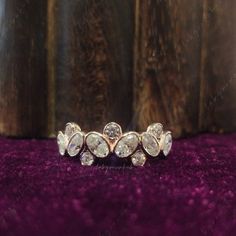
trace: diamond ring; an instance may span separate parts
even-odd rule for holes
[[[108,123],[104,128],[103,133],[96,132],[94,131],[86,133],[82,131],[79,125],[71,122],[66,124],[64,133],[60,130],[57,137],[58,146],[60,155],[68,155],[71,157],[79,156],[82,165],[90,166],[95,162],[95,158],[106,158],[113,154],[118,158],[130,158],[134,166],[143,166],[148,158],[155,158],[162,152],[166,157],[169,153],[172,146],[172,136],[170,131],[164,131],[162,124],[156,123],[149,125],[146,131],[142,133],[138,133],[133,131],[122,133],[122,129],[120,125],[114,122]]]

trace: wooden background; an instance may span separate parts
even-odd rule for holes
[[[230,132],[236,129],[236,0],[228,0],[120,0],[0,0],[0,134],[8,136],[27,137],[46,137],[55,135],[56,131],[63,128],[67,121],[77,121],[83,129],[100,129],[109,121],[117,121],[126,129],[144,130],[149,123],[159,121],[174,132],[175,138],[201,132]]]

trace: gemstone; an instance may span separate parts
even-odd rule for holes
[[[100,158],[104,158],[104,157],[108,156],[108,155],[110,151],[109,146],[107,142],[100,134],[93,132],[92,132],[87,135],[86,142],[88,148],[91,152],[91,153]]]
[[[172,136],[170,132],[167,132],[165,135],[164,139],[163,150],[164,155],[167,156],[169,153],[171,149],[172,145]]]
[[[131,160],[134,166],[142,166],[144,165],[146,161],[146,157],[144,153],[141,151],[140,150],[136,151],[131,157]]]
[[[114,140],[118,139],[121,135],[122,134],[122,130],[120,126],[119,124],[118,126],[118,124],[114,122],[111,122],[109,123],[104,127],[103,134],[109,138],[109,139]]]
[[[129,132],[131,133],[124,134],[117,143],[114,150],[115,153],[118,157],[123,158],[130,156],[136,149],[139,143],[139,138],[137,134],[133,132]]]
[[[84,166],[91,166],[94,162],[94,156],[88,151],[87,151],[83,153],[80,158],[81,164]]]
[[[150,125],[149,125],[147,129],[147,132],[153,134],[156,138],[160,138],[161,135],[163,131],[163,125],[159,123],[154,123]]]
[[[66,126],[65,130],[65,134],[69,139],[74,133],[79,132],[81,131],[81,129],[77,124],[70,122],[72,123],[67,123]]]
[[[58,134],[57,138],[57,142],[59,149],[59,153],[62,155],[66,154],[65,153],[68,141],[67,137],[60,131]]]
[[[81,150],[83,146],[84,141],[84,137],[82,133],[80,132],[76,132],[76,133],[72,135],[69,141],[67,150],[69,155],[72,156],[76,156]]]
[[[155,157],[159,154],[160,150],[159,145],[155,137],[150,133],[149,133],[146,132],[141,135],[142,144],[144,149],[147,153],[149,155]]]

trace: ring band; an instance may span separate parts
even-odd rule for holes
[[[105,158],[113,154],[119,158],[130,158],[134,166],[143,166],[148,158],[155,158],[162,152],[166,157],[169,153],[172,146],[172,136],[170,131],[163,131],[163,124],[157,123],[149,125],[146,131],[142,133],[139,133],[132,131],[126,133],[122,133],[122,129],[120,125],[114,122],[110,122],[105,126],[102,134],[94,131],[86,133],[81,130],[80,126],[71,122],[66,124],[65,132],[59,131],[57,138],[58,145],[60,154],[63,155],[67,154],[72,157],[79,156],[82,165],[89,166],[93,164],[96,158]]]

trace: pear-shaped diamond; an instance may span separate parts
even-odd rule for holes
[[[91,152],[91,153],[100,158],[102,158],[107,157],[110,151],[109,146],[107,142],[102,136],[101,134],[95,132],[91,132],[90,134],[89,132],[86,138],[86,143],[88,148]]]
[[[146,161],[146,157],[144,153],[141,151],[140,150],[136,151],[131,157],[131,160],[134,166],[142,166],[144,165]]]
[[[150,133],[149,133],[146,132],[141,135],[142,145],[144,149],[147,153],[149,155],[155,157],[159,154],[160,150],[160,149],[157,139]]]
[[[72,135],[69,141],[67,149],[69,155],[72,156],[76,156],[81,150],[83,146],[84,142],[84,137],[83,133],[79,132],[76,132],[76,133]]]
[[[58,149],[59,147],[59,153],[62,155],[66,154],[65,153],[68,141],[67,137],[60,131],[58,134],[57,139]]]
[[[91,166],[94,162],[94,156],[88,151],[87,151],[83,153],[80,158],[81,164],[85,166]]]
[[[134,132],[129,132],[131,133],[124,134],[117,143],[114,149],[115,154],[119,157],[122,158],[124,158],[130,156],[137,148],[139,143],[139,139],[138,134],[137,134]]]

